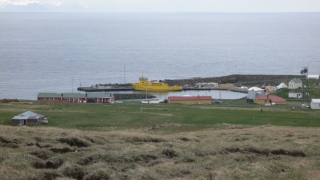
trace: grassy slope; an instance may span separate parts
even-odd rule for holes
[[[312,128],[320,126],[320,111],[308,110],[295,110],[280,107],[264,108],[264,112],[260,113],[260,108],[224,108],[211,105],[207,106],[191,106],[143,105],[143,113],[140,112],[141,105],[76,105],[68,107],[39,106],[16,104],[0,104],[0,179],[53,179],[60,178],[89,179],[194,179],[320,179],[319,141],[320,133],[319,128]],[[49,116],[50,125],[37,127],[9,126],[13,116],[29,110]],[[286,152],[305,152],[306,157],[288,155]],[[274,150],[283,154],[270,153],[260,154],[264,152],[270,152]],[[65,151],[59,154],[53,150]],[[306,128],[289,126],[308,126]],[[231,124],[246,124],[244,125],[229,125]],[[264,126],[250,126],[252,125],[266,125]],[[73,142],[67,145],[66,141]]]

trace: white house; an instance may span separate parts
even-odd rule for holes
[[[289,83],[289,87],[287,88],[291,89],[295,89],[302,88],[302,81],[299,79],[292,79]]]
[[[312,99],[311,102],[311,109],[320,109],[320,99]]]

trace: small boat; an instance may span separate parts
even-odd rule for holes
[[[147,77],[143,77],[143,73],[142,75],[139,79],[139,83],[132,83],[132,85],[135,90],[144,91],[182,91],[182,86],[167,86],[169,85],[165,82],[167,81],[149,82]]]

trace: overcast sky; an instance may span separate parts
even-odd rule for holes
[[[9,4],[26,4],[34,2],[39,3],[48,3],[56,5],[60,5],[66,3],[77,3],[84,7],[89,11],[102,12],[320,12],[320,0],[0,0],[0,5]]]

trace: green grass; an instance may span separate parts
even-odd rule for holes
[[[142,128],[156,124],[191,124],[196,126],[190,128],[207,128],[207,125],[213,125],[219,123],[251,125],[263,125],[268,124],[286,126],[320,127],[320,111],[308,110],[293,110],[289,108],[280,108],[276,109],[272,108],[264,108],[264,112],[260,113],[260,108],[240,108],[236,109],[228,108],[216,108],[212,105],[206,106],[191,106],[149,105],[127,105],[123,104],[111,105],[83,104],[76,104],[72,106],[59,107],[45,106],[22,105],[8,104],[0,104],[0,125],[11,125],[11,121],[12,117],[29,110],[42,114],[49,118],[49,126],[65,128],[73,128],[83,130],[99,130],[104,131],[114,129]],[[179,129],[188,131],[188,127],[181,128]],[[141,106],[144,111],[141,113]]]

